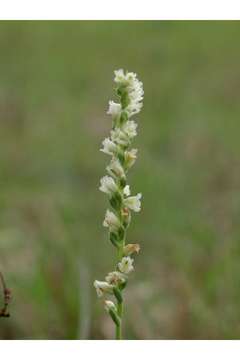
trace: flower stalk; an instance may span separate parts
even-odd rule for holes
[[[102,147],[100,151],[111,156],[110,164],[106,167],[107,175],[100,180],[99,190],[107,194],[111,210],[107,209],[104,221],[103,226],[108,228],[110,241],[117,251],[117,263],[115,271],[111,272],[106,276],[105,281],[94,280],[94,286],[99,297],[109,295],[115,298],[115,302],[108,300],[105,301],[105,308],[115,324],[116,328],[116,339],[122,339],[123,297],[123,292],[127,284],[129,275],[134,269],[133,265],[134,259],[131,257],[140,250],[139,244],[126,244],[126,233],[131,221],[131,212],[139,212],[141,209],[141,193],[131,197],[130,187],[127,183],[127,175],[129,170],[135,162],[137,157],[137,149],[131,148],[132,139],[137,135],[137,123],[129,118],[138,113],[139,113],[142,107],[143,93],[143,85],[137,78],[136,74],[131,72],[125,72],[121,69],[115,72],[116,94],[120,102],[110,101],[107,113],[112,116],[112,129],[109,137],[102,142]]]

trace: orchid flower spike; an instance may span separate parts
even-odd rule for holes
[[[123,297],[123,291],[127,284],[129,275],[134,269],[133,264],[134,260],[132,256],[140,251],[140,246],[137,244],[126,244],[126,233],[131,221],[131,212],[140,212],[142,193],[131,197],[130,187],[127,183],[127,174],[129,170],[134,164],[137,158],[137,149],[131,147],[132,141],[137,135],[137,123],[130,118],[141,111],[143,104],[143,84],[138,79],[136,74],[132,72],[125,72],[121,69],[114,72],[114,81],[116,85],[116,93],[118,101],[109,101],[109,107],[107,113],[111,116],[112,122],[112,128],[110,132],[110,136],[103,139],[101,151],[111,157],[109,165],[106,168],[108,174],[101,179],[99,190],[108,195],[108,198],[111,209],[107,211],[102,225],[108,229],[110,242],[116,247],[117,253],[117,264],[115,264],[115,269],[107,274],[104,281],[94,280],[94,286],[99,297],[108,296],[110,295],[115,298],[115,302],[109,300],[105,300],[105,309],[112,319],[116,328],[116,339],[122,339]]]

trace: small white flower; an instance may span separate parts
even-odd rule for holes
[[[123,190],[123,194],[126,196],[129,196],[130,194],[130,186],[128,185],[126,185]]]
[[[124,132],[121,129],[117,128],[116,129],[111,131],[111,140],[120,145],[127,146],[129,143],[129,136]]]
[[[107,195],[111,195],[116,192],[117,192],[118,188],[113,178],[108,176],[104,176],[100,181],[100,185],[99,190],[103,192],[109,194]]]
[[[110,232],[114,232],[118,231],[118,230],[121,225],[120,221],[116,215],[112,212],[108,210],[106,212],[105,218],[103,222],[103,226],[105,227],[109,227]]]
[[[114,80],[116,83],[120,83],[124,81],[125,79],[125,77],[123,69],[118,69],[120,70],[115,70],[114,72],[115,76]]]
[[[121,272],[125,274],[127,274],[134,270],[134,268],[132,264],[133,264],[134,260],[132,259],[128,256],[127,257],[123,257],[120,263],[118,263],[118,267]]]
[[[129,197],[124,200],[124,205],[130,209],[136,212],[139,212],[141,209],[141,203],[140,198],[141,200],[142,194],[140,193],[135,196],[133,196]]]
[[[118,285],[125,282],[126,280],[126,279],[125,275],[120,272],[116,271],[112,272],[111,272],[106,276],[105,280],[111,285]]]
[[[112,293],[112,290],[113,286],[112,286],[106,282],[102,281],[95,280],[94,282],[94,286],[96,290],[98,297],[102,297],[104,293]]]
[[[120,103],[116,103],[113,101],[109,101],[109,108],[107,112],[107,114],[110,114],[113,118],[117,118],[121,114],[122,108]]]
[[[127,108],[128,114],[129,112],[129,117],[130,117],[140,112],[143,105],[142,103],[137,102],[133,101],[135,102],[131,102]]]
[[[112,154],[116,153],[117,149],[117,145],[112,141],[108,138],[107,138],[102,142],[103,148],[99,150],[109,155],[114,155]]]
[[[130,168],[135,162],[137,158],[137,154],[138,150],[136,149],[131,149],[130,151],[126,151],[125,154],[125,159],[127,168]]]
[[[107,138],[105,139],[104,139],[102,143],[103,147],[103,148],[99,150],[103,152],[106,154],[111,155],[115,154],[117,150],[117,146],[113,141],[108,138]]]
[[[117,309],[115,305],[112,301],[106,300],[105,303],[105,309],[108,313],[110,309],[111,310],[114,310],[116,313]]]
[[[123,70],[124,69],[114,70],[115,77],[114,80],[117,84],[121,85],[125,85],[125,86],[134,84],[133,83],[136,78],[136,74],[131,72],[126,72],[126,75]]]
[[[140,112],[141,109],[143,105],[142,102],[144,93],[143,88],[143,84],[136,78],[136,74],[134,74],[132,81],[128,88],[128,94],[130,102],[127,108],[127,110],[129,114],[129,116],[131,116],[139,112]]]
[[[123,168],[119,160],[115,158],[113,158],[110,163],[110,165],[106,168],[110,175],[113,175],[117,177],[125,177],[125,173]]]
[[[126,133],[129,138],[131,139],[137,135],[137,130],[136,132],[137,127],[137,123],[134,121],[127,121],[124,125],[123,124],[122,131]]]

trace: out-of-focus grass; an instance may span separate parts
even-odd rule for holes
[[[128,338],[155,339],[169,338],[220,339],[239,338],[240,328],[239,317],[240,225],[240,162],[239,158],[240,106],[239,98],[240,80],[239,62],[240,54],[239,41],[240,27],[238,22],[93,22],[0,22],[0,29],[0,164],[0,266],[13,292],[10,319],[0,319],[0,337],[9,339],[112,338],[113,327],[92,287],[92,282],[112,269],[114,252],[106,238],[106,233],[101,224],[107,204],[105,197],[97,190],[98,184],[108,160],[98,151],[102,139],[109,133],[110,121],[105,114],[108,99],[112,98],[112,85],[113,70],[121,67],[137,72],[145,87],[144,111],[138,116],[139,136],[135,144],[139,149],[139,159],[129,178],[133,191],[143,191],[143,212],[134,217],[128,241],[141,243],[142,252],[136,260],[136,271],[126,293],[128,305],[126,309],[125,332]]]

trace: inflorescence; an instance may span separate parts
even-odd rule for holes
[[[131,148],[131,143],[133,139],[137,134],[137,123],[129,118],[138,113],[139,113],[143,105],[142,102],[144,93],[143,88],[143,84],[137,78],[136,74],[131,72],[125,72],[121,69],[115,72],[116,93],[119,99],[119,102],[110,101],[107,113],[112,116],[112,129],[109,137],[102,142],[102,148],[99,150],[112,157],[110,163],[106,168],[108,175],[104,176],[100,181],[99,190],[107,194],[111,208],[106,211],[105,218],[103,222],[103,226],[108,228],[110,241],[116,247],[118,255],[118,261],[115,270],[107,275],[104,281],[95,280],[94,285],[98,296],[109,295],[113,295],[116,299],[116,303],[109,300],[105,300],[105,308],[116,325],[116,338],[121,340],[121,326],[123,306],[122,290],[126,287],[129,274],[134,270],[132,254],[139,252],[140,248],[139,244],[126,244],[126,232],[131,220],[131,211],[138,212],[141,210],[141,193],[131,197],[130,187],[127,183],[127,174],[129,170],[135,162],[137,157],[137,149]]]

